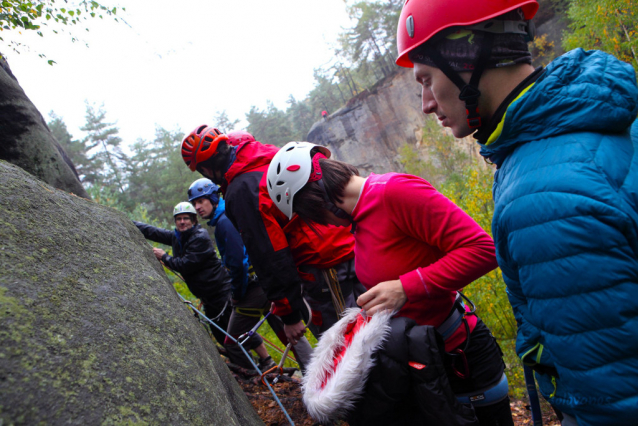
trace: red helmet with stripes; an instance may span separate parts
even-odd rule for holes
[[[206,161],[213,157],[217,154],[217,149],[220,143],[228,141],[228,136],[221,133],[218,129],[204,125],[199,126],[184,138],[181,149],[182,158],[191,171],[195,171],[198,164]]]

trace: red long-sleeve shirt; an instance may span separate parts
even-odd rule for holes
[[[357,225],[355,233],[355,260],[357,275],[365,287],[369,289],[381,282],[400,279],[408,299],[397,315],[411,318],[421,325],[441,325],[451,310],[458,290],[497,267],[493,240],[474,220],[451,201],[434,189],[426,180],[410,175],[390,173],[382,175],[372,175],[367,178],[352,215]],[[464,327],[460,327],[454,335],[446,341],[446,349],[451,350],[466,339]],[[476,325],[476,317],[469,315],[468,320],[471,330]]]

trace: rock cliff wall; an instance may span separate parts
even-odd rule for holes
[[[12,73],[7,62],[0,54],[0,159],[10,162],[18,166],[52,186],[85,198],[89,198],[78,177],[75,167],[62,147],[52,134],[41,114],[27,96]]]
[[[257,425],[262,423],[220,357],[210,337],[178,297],[141,233],[122,213],[53,188],[14,165],[0,161],[0,424],[97,425],[126,424],[219,425]]]
[[[365,176],[371,172],[379,173],[404,170],[398,160],[398,151],[401,146],[407,143],[414,145],[421,140],[421,134],[426,118],[421,109],[420,87],[415,81],[411,70],[399,69],[396,73],[381,81],[369,91],[365,91],[349,101],[345,107],[333,113],[325,120],[315,123],[308,134],[307,141],[328,146],[336,159],[348,162],[358,167]]]

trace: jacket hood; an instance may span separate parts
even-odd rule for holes
[[[344,317],[324,333],[315,348],[303,379],[303,399],[310,416],[324,423],[344,417],[355,405],[356,401],[363,395],[368,376],[376,361],[373,354],[380,349],[390,333],[390,320],[393,312],[386,311],[378,313],[371,317],[365,316],[360,308],[350,308],[344,312]]]
[[[217,223],[219,219],[225,212],[225,200],[222,198],[220,198],[216,209],[211,220],[206,223],[210,226],[216,226]]]
[[[631,65],[623,62],[608,54],[598,51],[585,51],[581,49],[575,49],[558,58],[548,65],[545,71],[529,89],[511,103],[502,120],[501,134],[490,145],[482,145],[480,154],[499,165],[511,150],[521,144],[565,133],[586,131],[608,133],[618,133],[626,131],[638,115],[638,91],[635,72]]]
[[[275,154],[278,152],[279,148],[275,146],[252,141],[250,142],[245,142],[238,145],[236,151],[236,157],[233,163],[225,174],[226,186],[238,175],[245,173],[270,163]]]

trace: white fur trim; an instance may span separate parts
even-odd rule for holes
[[[388,311],[375,314],[370,321],[357,332],[336,369],[323,388],[321,386],[333,368],[335,352],[345,343],[344,335],[347,325],[355,320],[361,309],[357,308],[351,308],[345,311],[344,317],[323,334],[315,348],[303,379],[303,399],[310,415],[315,419],[323,423],[340,418],[353,408],[357,400],[362,396],[369,373],[375,364],[372,356],[381,346],[388,336],[390,331],[389,321],[393,313]]]

